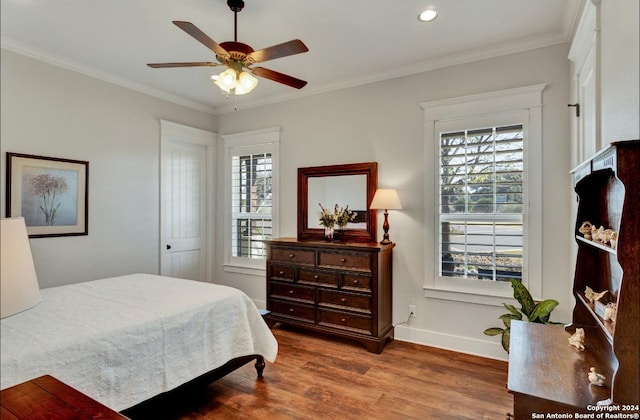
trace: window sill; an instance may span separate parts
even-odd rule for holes
[[[225,272],[241,274],[265,278],[265,268],[259,268],[244,266],[225,264],[223,267]]]
[[[439,288],[424,286],[424,296],[428,298],[452,301],[477,304],[502,307],[505,301],[513,301],[512,289],[509,284],[509,289],[504,292],[484,293],[478,292]]]

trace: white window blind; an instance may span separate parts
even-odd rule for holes
[[[440,133],[439,210],[440,276],[499,281],[513,279],[522,281],[523,254],[523,124],[518,124]]]
[[[273,219],[273,162],[271,153],[250,153],[231,156],[231,249],[231,257],[241,257],[253,259],[265,259],[265,248],[262,241],[272,237]]]

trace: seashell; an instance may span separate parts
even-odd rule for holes
[[[605,376],[597,372],[595,368],[591,367],[589,372],[588,374],[588,378],[591,384],[599,386],[603,386],[604,385],[604,381],[606,378]]]
[[[578,230],[581,234],[582,233],[586,240],[587,239],[591,239],[591,234],[592,224],[588,221],[584,221]]]
[[[585,334],[583,328],[576,328],[576,329],[575,333],[568,338],[569,343],[580,350],[584,351],[585,348],[584,343]]]
[[[590,301],[588,302],[593,303],[594,301],[598,301],[609,291],[607,290],[597,293],[587,286],[585,290],[585,297]]]
[[[618,232],[617,231],[613,231],[610,238],[609,243],[610,241],[610,246],[614,249],[618,248],[617,247],[618,236]]]
[[[604,315],[603,319],[606,321],[615,321],[617,312],[617,304],[612,302],[610,304],[609,302],[605,308]]]

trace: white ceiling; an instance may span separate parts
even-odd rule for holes
[[[256,50],[297,38],[308,46],[309,52],[265,62],[259,65],[308,81],[308,85],[299,90],[262,78],[255,90],[237,98],[237,107],[244,108],[415,73],[446,66],[569,41],[581,0],[245,0],[245,9],[238,14],[238,41],[251,45]],[[223,112],[233,109],[233,98],[227,99],[208,77],[222,69],[205,67],[193,68],[150,69],[146,62],[215,61],[213,53],[173,24],[173,20],[190,21],[218,43],[233,40],[233,14],[223,0],[1,0],[2,47],[208,112]],[[430,24],[417,22],[417,14],[428,6],[438,8],[440,16]]]

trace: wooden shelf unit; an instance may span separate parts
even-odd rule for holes
[[[628,409],[624,413],[637,413],[640,402],[640,286],[640,140],[614,142],[572,171],[574,188],[579,200],[575,226],[575,235],[578,246],[573,285],[575,303],[571,323],[564,328],[516,321],[512,323],[508,389],[514,396],[514,419],[531,419],[534,413],[595,413],[593,406],[606,403]],[[618,240],[616,248],[583,238],[578,229],[584,221],[618,231]],[[581,351],[569,345],[568,338],[578,328],[585,328],[585,350]],[[590,366],[605,375],[605,386],[599,387],[589,384],[588,377]],[[609,302],[617,304],[616,321],[604,321],[602,308]],[[585,295],[586,286],[597,292],[609,290],[598,302],[589,302]]]

